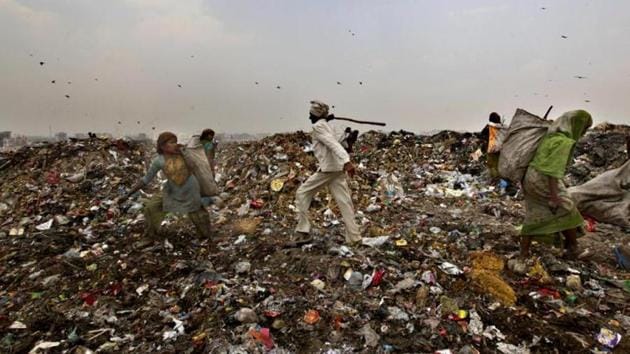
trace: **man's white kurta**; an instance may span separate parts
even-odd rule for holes
[[[296,193],[296,204],[298,211],[298,224],[295,231],[305,233],[310,232],[310,223],[308,217],[308,211],[313,197],[321,188],[328,186],[330,191],[339,207],[346,227],[346,242],[355,243],[361,240],[360,232],[355,220],[354,210],[349,189],[343,169],[344,164],[350,161],[349,155],[337,140],[332,129],[325,119],[321,119],[313,125],[312,137],[314,153],[319,163],[319,170],[306,180],[298,189]]]

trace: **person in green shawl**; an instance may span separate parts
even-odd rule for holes
[[[560,246],[564,245],[567,257],[576,259],[579,253],[577,239],[585,233],[582,228],[584,221],[568,192],[562,180],[568,166],[571,162],[576,143],[585,133],[592,124],[592,118],[588,112],[580,110],[565,113],[552,123],[546,135],[541,141],[529,166],[523,181],[523,188],[526,205],[526,214],[521,234],[521,257],[528,257],[531,241],[535,240],[538,242]]]

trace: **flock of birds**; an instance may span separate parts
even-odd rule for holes
[[[587,77],[582,75],[575,75],[574,78],[580,80],[587,79]],[[350,29],[348,29],[348,33],[352,36],[356,36],[356,33]],[[276,85],[274,89],[279,90],[283,89],[281,85]],[[40,61],[38,65],[43,66],[47,63],[44,61]],[[568,39],[568,36],[563,34],[563,35],[559,36],[563,39]],[[358,85],[363,86],[365,82],[361,81],[358,81]],[[337,86],[343,85],[341,81],[336,81]],[[70,99],[70,94],[65,94],[65,99]],[[183,88],[183,84],[179,83],[177,85],[178,88]],[[260,81],[254,81],[254,85],[260,85]],[[51,80],[51,84],[56,84],[57,80]],[[190,59],[195,59],[195,55],[190,55]],[[541,7],[540,10],[547,10],[547,7]],[[72,83],[71,81],[67,81],[67,85],[71,85]],[[591,101],[586,98],[584,101],[588,103]],[[98,81],[98,78],[94,78],[94,81]],[[33,58],[33,53],[29,55]],[[518,98],[518,95],[513,96]],[[538,95],[535,92],[534,95]],[[549,97],[546,94],[545,97]],[[551,79],[547,81],[552,81]],[[120,124],[122,122],[117,122]],[[140,122],[137,123],[140,124]],[[155,129],[155,127],[152,128]]]

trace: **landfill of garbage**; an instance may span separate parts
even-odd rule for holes
[[[360,136],[353,155],[358,174],[349,182],[364,240],[357,248],[344,245],[343,222],[334,201],[326,191],[320,192],[311,207],[312,241],[302,243],[291,242],[296,218],[295,190],[316,168],[308,134],[301,132],[274,135],[257,141],[220,144],[216,179],[222,191],[210,209],[214,236],[210,239],[200,239],[184,216],[168,215],[158,240],[143,236],[142,200],[160,189],[157,184],[119,206],[116,201],[144,174],[155,147],[122,140],[99,139],[78,140],[32,146],[0,156],[0,351],[5,353],[40,352],[88,353],[97,352],[233,353],[457,353],[630,352],[630,273],[617,267],[612,246],[628,242],[628,230],[588,219],[588,234],[579,241],[595,255],[589,260],[565,261],[557,249],[533,244],[533,257],[526,261],[518,259],[518,230],[524,215],[524,204],[517,186],[489,182],[477,134],[446,131],[429,137],[403,131],[387,133],[369,131]],[[570,185],[584,182],[601,172],[621,165],[626,159],[624,133],[614,129],[593,129],[580,143],[567,179]]]

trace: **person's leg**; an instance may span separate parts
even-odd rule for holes
[[[491,179],[494,180],[498,178],[499,174],[498,170],[499,154],[497,153],[488,153],[487,160],[487,167],[488,167]]]
[[[150,199],[145,203],[143,212],[145,219],[145,236],[152,238],[156,238],[159,233],[160,226],[166,215],[167,214],[163,211],[162,200],[162,195],[156,194]]]
[[[531,237],[523,235],[520,240],[520,254],[521,258],[528,258],[530,254]]]
[[[211,238],[211,225],[209,215],[206,209],[203,207],[196,212],[192,212],[188,214],[189,218],[192,222],[196,230],[199,237],[204,238]]]
[[[350,244],[359,242],[361,239],[359,228],[355,220],[355,214],[352,200],[350,190],[347,183],[345,173],[341,172],[330,182],[329,187],[330,191],[338,205],[344,221],[346,229],[346,242]]]
[[[298,223],[296,228],[296,232],[308,234],[310,231],[310,223],[308,213],[312,199],[319,189],[320,189],[327,184],[330,178],[329,173],[317,172],[311,176],[300,186],[296,192],[296,206],[298,210]]]
[[[565,247],[567,251],[567,255],[571,258],[574,258],[578,256],[577,228],[573,229],[565,230],[561,233],[564,235],[565,239]]]

